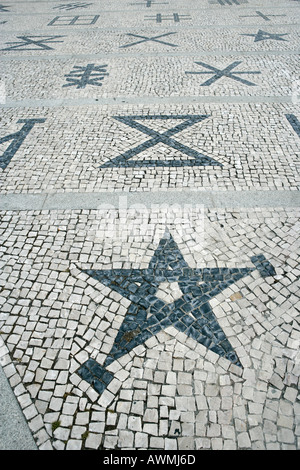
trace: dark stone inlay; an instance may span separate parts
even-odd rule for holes
[[[88,8],[88,7],[93,5],[93,3],[78,3],[80,2],[76,3],[63,4],[53,7],[53,9],[63,10],[67,10],[68,11],[80,8]]]
[[[286,114],[286,117],[291,126],[298,136],[299,138],[300,136],[300,123],[296,116],[292,114]]]
[[[171,32],[167,33],[152,37],[146,37],[146,36],[129,33],[128,32],[127,36],[138,38],[142,39],[129,44],[127,44],[119,47],[121,48],[125,48],[129,47],[146,42],[151,41],[159,43],[165,45],[173,47],[178,47],[177,45],[160,40],[160,38],[161,38],[174,34],[178,34],[174,32]]]
[[[167,167],[198,166],[223,166],[222,164],[209,157],[178,142],[173,137],[174,135],[198,122],[200,122],[209,117],[206,115],[153,115],[138,116],[115,116],[114,118],[122,123],[140,131],[151,137],[149,140],[132,149],[102,165],[100,168],[121,167]],[[167,160],[146,160],[140,161],[131,159],[139,154],[143,151],[148,149],[159,143],[163,143],[172,148],[183,153],[193,159]],[[181,120],[182,122],[176,126],[162,133],[160,133],[137,121],[154,120]]]
[[[254,42],[258,42],[266,40],[272,40],[283,41],[287,41],[287,39],[285,39],[282,37],[288,35],[288,33],[278,34],[273,34],[260,30],[255,34],[241,34],[241,36],[245,36],[254,37]]]
[[[18,120],[18,123],[24,123],[24,126],[18,131],[12,134],[6,136],[0,139],[0,144],[7,142],[11,140],[13,141],[11,143],[0,158],[0,168],[5,169],[8,165],[13,157],[20,147],[27,136],[34,126],[35,124],[44,122],[47,120],[42,118],[43,119],[22,119]]]
[[[54,49],[47,44],[52,43],[61,43],[64,41],[59,41],[55,39],[66,37],[65,36],[58,36],[19,36],[16,38],[21,39],[21,42],[9,42],[5,44],[12,44],[12,45],[2,50],[7,51],[16,50],[20,50],[20,49],[28,51],[33,51],[42,49],[45,50],[52,50]],[[29,46],[36,46],[34,47],[27,47]]]
[[[177,23],[181,21],[182,20],[187,20],[191,19],[190,15],[186,15],[182,14],[174,13],[171,15],[162,15],[161,13],[157,13],[156,15],[147,16],[146,15],[145,20],[156,21],[156,23],[161,23],[164,21],[172,21],[172,20]]]
[[[277,15],[263,14],[262,12],[258,11],[256,11],[256,15],[240,15],[240,17],[245,18],[252,18],[259,17],[265,20],[266,21],[271,21],[271,17],[283,17],[287,16],[285,14],[281,15]]]
[[[107,65],[101,65],[97,66],[94,64],[89,64],[86,66],[74,66],[72,71],[69,74],[65,75],[66,79],[68,83],[62,86],[65,87],[76,86],[77,89],[81,89],[86,87],[88,85],[98,86],[102,86],[101,82],[105,76],[110,75],[106,71]]]
[[[210,305],[209,301],[229,286],[258,269],[262,277],[275,276],[275,270],[262,254],[252,257],[251,260],[255,267],[239,268],[190,268],[185,261],[176,243],[170,235],[166,234],[161,240],[147,269],[82,270],[87,274],[101,283],[130,300],[131,303],[112,347],[103,365],[99,365],[89,358],[78,370],[79,375],[101,393],[112,378],[112,374],[107,371],[107,366],[162,330],[171,325],[222,357],[241,367],[238,357],[219,324]],[[164,282],[168,283],[177,282],[180,290],[180,297],[170,303],[164,301],[157,297],[160,286]]]
[[[154,5],[159,5],[164,4],[162,5],[169,4],[169,2],[158,2],[151,0],[145,0],[144,2],[130,3],[130,5],[143,5],[147,7],[147,8],[151,8],[153,4]]]
[[[92,25],[96,23],[100,16],[101,15],[95,15],[91,16],[87,15],[77,15],[72,17],[70,16],[58,16],[53,19],[49,24],[48,22],[48,26],[55,26],[57,25],[62,26],[83,25]]]
[[[196,64],[209,69],[209,71],[202,71],[196,72],[186,71],[185,74],[193,74],[197,75],[206,74],[214,74],[212,77],[199,86],[209,86],[211,85],[221,78],[224,77],[233,79],[248,86],[255,86],[257,85],[236,75],[247,74],[260,74],[260,71],[236,71],[232,72],[233,69],[242,63],[242,61],[236,61],[229,65],[224,69],[219,69],[215,67],[200,61],[197,61]]]
[[[6,9],[10,6],[8,5],[6,5],[0,4],[0,12],[10,12],[10,10]]]
[[[209,0],[209,3],[212,4],[218,4],[222,6],[230,5],[239,5],[243,4],[248,3],[248,0]]]

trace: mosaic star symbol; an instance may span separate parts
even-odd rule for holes
[[[262,30],[260,30],[255,34],[242,34],[240,35],[245,36],[254,37],[254,42],[257,42],[267,40],[288,41],[282,37],[288,35],[288,33],[278,34],[274,34],[266,32]]]
[[[110,352],[107,356],[103,365],[98,364],[94,359],[90,358],[78,369],[77,373],[101,394],[113,378],[113,374],[107,369],[109,365],[168,326],[172,326],[237,366],[241,366],[237,355],[219,324],[209,302],[217,295],[229,286],[258,268],[262,277],[270,276],[275,274],[274,267],[261,255],[250,258],[255,267],[237,268],[190,268],[184,259],[177,245],[168,233],[160,242],[151,260],[147,269],[84,270],[84,272],[104,285],[117,292],[131,301],[130,305]],[[166,296],[161,295],[165,291]]]

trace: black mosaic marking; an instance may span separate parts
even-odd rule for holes
[[[131,301],[130,305],[110,352],[101,366],[92,359],[87,360],[76,372],[89,383],[101,394],[114,376],[106,369],[111,363],[128,353],[134,348],[164,329],[169,326],[173,326],[177,329],[220,356],[224,357],[234,364],[241,367],[238,357],[219,324],[210,305],[210,300],[234,283],[258,269],[262,277],[275,276],[275,270],[262,254],[251,258],[254,268],[190,268],[185,261],[177,245],[171,236],[165,236],[160,242],[151,260],[147,269],[84,270],[85,273]],[[180,298],[171,303],[167,303],[156,296],[159,286],[165,282],[170,283],[177,282],[182,294]]]
[[[257,42],[267,40],[288,41],[282,37],[284,36],[287,36],[288,34],[289,33],[277,34],[270,33],[260,30],[255,34],[242,34],[240,35],[245,36],[254,37],[254,42]]]
[[[76,86],[77,89],[81,89],[86,87],[88,85],[98,86],[102,86],[101,82],[105,76],[110,75],[106,71],[107,65],[94,66],[96,64],[89,64],[86,66],[74,66],[72,71],[69,74],[65,75],[66,79],[68,83],[62,86],[65,87]]]
[[[169,4],[169,2],[156,2],[152,0],[145,0],[144,2],[132,3],[129,4],[132,5],[143,5],[147,7],[147,8],[151,8],[153,3],[153,5]]]
[[[10,12],[10,10],[6,9],[10,6],[6,5],[0,4],[0,12]]]
[[[291,126],[298,136],[299,138],[300,136],[300,123],[296,116],[292,114],[286,114],[286,117]]]
[[[185,74],[194,74],[198,75],[205,74],[214,74],[212,77],[199,86],[209,86],[216,82],[219,79],[223,77],[230,78],[240,82],[248,86],[256,86],[255,84],[249,81],[237,76],[243,74],[259,74],[262,72],[256,71],[237,71],[231,72],[233,69],[242,63],[241,61],[236,61],[229,65],[224,69],[222,70],[208,64],[198,61],[200,62],[195,62],[196,64],[206,68],[211,71],[204,71],[196,72],[186,71]]]
[[[49,24],[48,22],[48,26],[57,26],[55,25],[63,26],[84,25],[92,25],[96,23],[100,16],[101,15],[88,16],[90,15],[77,15],[72,17],[70,16],[58,16],[53,19]]]
[[[173,136],[196,123],[201,122],[210,116],[204,115],[158,115],[148,115],[144,116],[115,116],[114,119],[133,128],[138,130],[151,137],[149,140],[132,149],[102,165],[101,168],[120,167],[167,167],[198,166],[209,166],[207,165],[223,166],[222,164],[209,157],[202,154],[176,141]],[[192,158],[191,160],[146,160],[140,161],[131,159],[139,154],[143,151],[153,147],[159,143],[163,143],[172,148]],[[137,121],[166,120],[170,119],[183,121],[176,126],[162,133],[156,131]]]
[[[239,5],[243,4],[248,3],[248,0],[209,0],[209,3],[212,4],[218,4],[222,6],[231,5]]]
[[[68,4],[63,4],[53,7],[53,9],[66,10],[72,10],[80,8],[88,8],[88,7],[93,5],[93,3],[70,3]]]
[[[27,136],[34,126],[36,124],[45,122],[46,119],[20,119],[17,123],[24,123],[24,126],[18,131],[12,134],[6,136],[0,139],[0,144],[2,144],[11,140],[13,140],[9,146],[5,151],[0,158],[0,166],[3,170],[7,167],[11,160],[18,150]]]
[[[240,17],[245,18],[251,18],[260,17],[266,21],[271,21],[271,18],[269,17],[283,17],[287,16],[285,14],[281,15],[272,15],[268,14],[268,15],[261,13],[263,12],[257,11],[256,10],[256,15],[240,15]]]
[[[174,13],[171,15],[163,15],[160,13],[155,14],[157,15],[147,16],[146,15],[145,20],[154,20],[158,23],[162,23],[164,21],[169,21],[173,20],[175,22],[179,22],[182,20],[186,20],[191,19],[190,15],[184,15],[176,13]]]
[[[168,36],[174,34],[178,34],[174,32],[171,32],[152,37],[148,37],[129,33],[126,35],[137,38],[141,38],[141,40],[128,44],[119,47],[121,48],[125,48],[140,44],[146,42],[151,41],[159,43],[165,45],[173,47],[178,47],[177,45],[160,40],[160,38]]]
[[[64,36],[18,36],[17,38],[23,40],[20,42],[9,42],[5,44],[12,44],[12,45],[2,50],[10,51],[13,50],[20,50],[33,51],[42,49],[43,50],[52,50],[54,49],[47,44],[52,43],[61,43],[64,41],[59,41],[55,39],[66,37]]]

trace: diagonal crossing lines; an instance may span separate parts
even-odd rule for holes
[[[193,125],[195,123],[200,122],[209,117],[206,115],[175,115],[177,116],[168,115],[148,116],[114,116],[115,119],[151,137],[148,141],[145,142],[102,165],[101,168],[116,167],[147,167],[151,166],[158,167],[199,166],[215,165],[222,166],[222,164],[200,153],[173,139],[174,135]],[[131,158],[138,155],[143,151],[153,147],[158,143],[162,143],[192,158],[191,160],[150,160],[138,161],[136,160],[130,161]],[[163,120],[176,119],[184,121],[163,133],[160,133],[136,121],[145,120],[152,120],[155,119]]]
[[[256,86],[255,84],[245,79],[239,77],[236,75],[247,74],[259,74],[262,72],[256,71],[236,71],[232,73],[232,70],[242,63],[242,61],[236,61],[229,65],[223,69],[219,69],[215,67],[200,61],[197,61],[196,64],[209,69],[209,71],[201,71],[197,72],[187,71],[184,73],[189,74],[209,74],[213,73],[215,75],[200,85],[201,86],[209,86],[216,82],[219,78],[225,77],[233,79],[242,83],[249,86]]]
[[[143,43],[150,41],[173,47],[178,47],[177,45],[167,42],[160,40],[160,38],[161,38],[175,34],[177,34],[174,32],[171,32],[163,34],[157,36],[149,37],[144,36],[131,33],[126,34],[131,37],[140,38],[140,40],[132,43],[121,46],[119,47],[122,48],[126,48]]]

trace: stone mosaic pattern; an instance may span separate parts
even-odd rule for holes
[[[151,137],[150,139],[134,148],[129,150],[125,153],[102,165],[101,168],[119,167],[168,167],[191,166],[221,166],[223,165],[179,142],[172,137],[190,127],[194,124],[202,121],[209,117],[205,115],[201,116],[193,115],[158,115],[142,116],[125,116],[115,117],[113,118]],[[162,143],[174,150],[179,152],[191,158],[187,159],[167,159],[157,160],[153,159],[145,160],[132,160],[132,158],[137,156],[143,152]],[[174,127],[170,128],[163,133],[158,132],[154,129],[147,126],[142,122],[156,122],[156,120],[168,122],[170,120],[177,123]]]
[[[178,224],[169,224],[170,233],[190,268],[248,268],[248,274],[220,292],[211,302],[215,317],[244,365],[241,369],[170,325],[110,364],[109,370],[114,377],[101,396],[77,371],[90,357],[102,365],[111,350],[131,303],[126,297],[88,275],[87,269],[147,269],[159,245],[147,242],[144,236],[135,236],[132,244],[130,231],[138,221],[132,213],[122,222],[117,212],[115,216],[123,236],[122,241],[114,241],[105,233],[109,221],[103,211],[3,212],[1,228],[3,240],[1,262],[3,267],[1,299],[1,355],[5,371],[15,389],[19,401],[41,448],[49,448],[51,442],[55,449],[76,448],[117,448],[196,449],[285,448],[295,445],[295,420],[300,411],[296,393],[299,382],[298,360],[300,333],[298,305],[299,285],[298,253],[299,210],[288,209],[264,214],[261,209],[225,211],[213,208],[204,214],[205,238],[200,247],[195,236],[199,215],[195,212],[183,243]],[[262,278],[249,259],[262,253],[275,270],[277,274]],[[148,228],[155,228],[157,219],[164,228],[164,215],[158,211],[148,218]],[[213,257],[218,252],[217,262]]]
[[[18,123],[24,123],[23,127],[18,131],[14,133],[1,138],[0,139],[0,144],[12,141],[10,144],[0,157],[0,168],[5,169],[21,146],[28,135],[34,126],[36,124],[45,122],[45,119],[32,119],[22,119],[18,120]]]
[[[63,116],[57,108],[30,109],[31,118],[47,118],[47,134],[43,125],[36,125],[26,139],[28,148],[14,156],[14,166],[8,165],[4,173],[0,175],[1,193],[38,193],[112,191],[134,191],[175,189],[180,191],[213,189],[219,191],[230,190],[297,190],[299,186],[298,162],[297,158],[299,143],[295,133],[285,116],[289,114],[298,115],[296,105],[275,105],[261,104],[225,105],[207,104],[178,106],[160,105],[144,105],[96,106],[73,108],[65,108]],[[136,115],[171,115],[173,112],[175,119],[145,121],[149,127],[162,134],[178,124],[177,115],[199,115],[210,116],[201,122],[195,123],[173,137],[180,143],[216,161],[220,165],[188,167],[130,167],[101,168],[101,166],[149,140],[149,136],[115,119],[118,114],[122,117]],[[160,144],[140,153],[135,160],[188,160],[188,156],[165,145]],[[6,118],[3,122],[6,136],[21,129],[16,120],[28,118],[28,110],[12,110],[5,111]],[[87,87],[80,91],[72,87],[64,89],[73,93],[103,91],[111,77],[111,73],[102,87]],[[65,82],[63,76],[60,89]],[[71,130],[76,128],[76,134]]]
[[[0,362],[39,450],[144,450],[158,451],[245,450],[299,450],[300,442],[299,186],[299,1],[282,0],[200,0],[194,1],[134,0],[123,2],[94,0],[90,2],[11,2],[0,4],[0,48],[3,67],[0,82],[1,121],[0,144]]]

